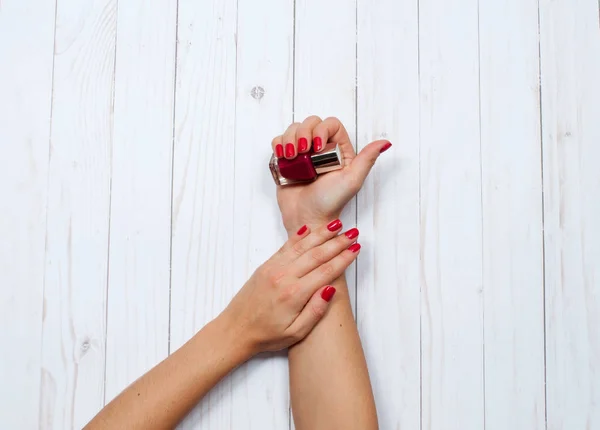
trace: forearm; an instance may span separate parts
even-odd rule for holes
[[[218,318],[207,325],[182,347],[131,385],[108,405],[88,424],[87,429],[108,429],[116,428],[139,429],[161,429],[174,428],[177,424],[217,382],[237,366],[249,358],[250,352],[237,346],[236,331],[223,320]]]
[[[377,429],[377,418],[373,396],[364,355],[353,316],[345,277],[341,276],[333,285],[338,291],[325,317],[302,342],[289,349],[290,388],[292,408],[296,430],[319,430],[323,429],[368,430]]]

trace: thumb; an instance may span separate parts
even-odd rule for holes
[[[389,149],[392,145],[388,140],[378,140],[373,142],[372,142],[363,148],[352,161],[349,167],[353,177],[359,184],[363,183],[380,154]]]
[[[308,335],[325,314],[329,306],[330,302],[335,294],[336,290],[333,286],[327,286],[316,291],[306,304],[303,309],[288,329],[295,342],[298,342]]]

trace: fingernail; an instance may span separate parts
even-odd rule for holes
[[[323,140],[319,137],[315,137],[313,140],[313,144],[315,152],[317,152],[321,150],[323,146],[322,141]]]
[[[352,245],[347,249],[350,251],[354,253],[358,252],[361,248],[361,245],[357,243],[356,243]]]
[[[381,148],[380,153],[382,153],[386,151],[390,148],[391,148],[392,144],[389,142],[388,142]]]
[[[306,232],[308,228],[307,225],[303,225],[297,232],[297,235],[302,235]]]
[[[298,150],[299,152],[303,152],[307,150],[308,148],[308,143],[306,138],[302,137],[303,138],[298,139]]]
[[[338,219],[335,220],[331,222],[327,225],[327,229],[332,232],[339,230],[342,226],[342,222]]]
[[[357,228],[353,228],[345,232],[345,236],[349,239],[354,239],[359,235],[359,231]]]
[[[284,154],[283,145],[281,144],[277,144],[275,148],[276,157],[279,158],[283,158]]]
[[[336,289],[332,286],[328,286],[322,291],[321,295],[322,299],[328,302],[331,300],[336,292]]]
[[[295,153],[294,145],[292,143],[288,143],[285,147],[285,154],[286,158],[290,158],[294,157]]]

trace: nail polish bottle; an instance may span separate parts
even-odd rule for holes
[[[273,155],[270,160],[269,167],[276,185],[288,185],[313,181],[321,174],[343,168],[343,159],[338,145],[334,143],[330,143],[325,146],[324,150],[318,153],[311,152],[299,154],[294,159],[278,158]]]

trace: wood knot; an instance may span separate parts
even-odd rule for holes
[[[252,88],[250,94],[253,98],[259,101],[262,99],[265,93],[265,91],[263,87],[259,86],[256,86]]]

